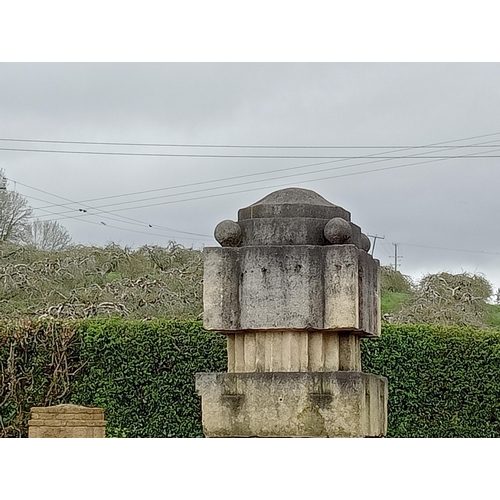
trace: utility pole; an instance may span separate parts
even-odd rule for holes
[[[395,249],[394,262],[394,268],[396,272],[398,269],[398,262],[401,257],[402,259],[402,256],[398,255],[398,249],[399,243],[393,243]]]
[[[374,252],[377,239],[381,239],[381,240],[385,239],[385,236],[371,235],[367,234],[367,236],[373,238],[372,257],[374,254]]]

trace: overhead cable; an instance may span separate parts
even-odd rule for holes
[[[149,147],[171,147],[194,148],[231,148],[254,149],[388,149],[403,148],[407,149],[428,148],[441,148],[443,143],[424,145],[405,146],[401,145],[393,146],[372,146],[364,145],[360,146],[332,145],[324,146],[326,145],[235,145],[195,144],[157,143],[121,142],[83,141],[56,140],[34,139],[4,138],[0,138],[1,142],[37,143],[58,144],[100,145]],[[448,143],[500,135],[500,132],[469,137],[466,139],[459,139],[451,141],[446,141]],[[460,148],[477,147],[470,145],[461,145]]]
[[[267,179],[262,179],[244,182],[240,182],[227,185],[188,191],[166,195],[164,195],[137,200],[132,200],[102,205],[92,208],[98,214],[100,209],[125,205],[158,199],[162,199],[216,190],[229,188],[281,179],[313,174],[327,171],[343,169],[368,164],[377,163],[384,160],[376,160],[378,161],[367,162],[351,165],[345,165],[323,169],[316,170],[311,172],[281,176],[272,177]],[[422,164],[431,163],[435,160],[405,164],[392,167],[386,167],[378,169],[367,170],[359,172],[355,172],[338,176],[325,177],[306,180],[302,180],[299,182],[312,182],[318,180],[325,180],[333,178],[344,177],[352,175],[357,175],[386,170],[402,168]],[[120,211],[138,208],[145,208],[151,206],[155,206],[168,203],[159,203],[161,204],[143,205],[136,207],[130,207],[111,210],[112,214]],[[257,190],[261,188],[242,191],[237,191],[238,193]],[[189,201],[181,199],[169,203],[185,201]],[[219,193],[218,195],[222,196],[230,193]],[[63,212],[59,215],[64,215],[72,212]],[[472,157],[476,154],[473,153],[468,156]],[[268,187],[281,187],[279,186],[265,186]],[[496,148],[494,151],[500,151]],[[417,153],[414,157],[418,157]]]
[[[344,160],[355,159],[363,159],[370,158],[371,155],[328,156],[307,156],[303,155],[299,156],[289,155],[227,155],[217,154],[161,153],[153,153],[94,151],[56,150],[14,148],[0,148],[0,151],[41,153],[66,154],[95,155],[117,156],[138,157],[161,157],[184,158],[209,158],[252,159],[340,159]],[[421,156],[422,158],[435,159],[459,159],[468,158],[468,155],[440,156]],[[377,156],[381,159],[406,159],[412,156]],[[481,154],[475,158],[482,158],[486,159],[493,158],[499,158],[500,155],[488,155]]]
[[[199,196],[192,198],[187,198],[183,199],[138,206],[136,207],[127,207],[114,209],[113,212],[144,208],[155,206],[160,206],[183,202],[196,200],[213,198],[261,190],[265,188],[261,186],[260,187],[242,190],[203,196]],[[427,160],[429,161],[418,162],[407,164],[385,167],[369,170],[360,171],[337,175],[305,180],[301,180],[301,184],[306,183],[345,177],[368,174],[382,171],[406,168],[412,166],[429,163],[432,163],[436,160]],[[288,184],[282,184],[269,186],[265,186],[266,189],[284,187],[290,185]],[[66,217],[62,217],[54,220],[61,220]],[[445,160],[437,160],[441,162]],[[196,191],[190,192],[195,193]]]

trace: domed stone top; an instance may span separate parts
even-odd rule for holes
[[[321,246],[326,245],[352,244],[368,252],[370,245],[369,239],[361,233],[360,227],[352,223],[350,213],[344,209],[331,203],[314,191],[298,188],[287,188],[272,193],[248,207],[238,210],[238,222],[227,220],[220,222],[215,230],[214,236],[221,245],[227,247],[254,246],[311,245]]]
[[[302,217],[318,219],[329,219],[337,217],[350,221],[350,213],[341,207],[334,205],[318,194],[311,190],[299,188],[286,188],[272,193],[248,207],[239,210],[238,215],[238,221],[260,218],[279,218]]]
[[[253,204],[253,206],[257,205],[272,204],[304,204],[319,205],[334,206],[333,204],[314,191],[301,188],[295,188],[291,188],[281,189],[269,194],[262,199]]]

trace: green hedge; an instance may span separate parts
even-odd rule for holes
[[[224,336],[204,330],[200,322],[174,321],[125,321],[121,320],[99,321],[92,320],[81,324],[77,333],[81,338],[81,359],[89,365],[74,385],[74,392],[71,403],[103,407],[108,422],[107,435],[121,437],[203,437],[201,422],[201,402],[195,391],[194,373],[199,372],[225,371],[227,366],[226,344]]]
[[[477,330],[472,328],[419,325],[384,325],[381,339],[363,341],[362,346],[363,371],[386,376],[389,380],[388,437],[423,438],[473,437],[477,438],[500,437],[500,332],[492,330]]]
[[[30,407],[70,403],[103,407],[108,421],[106,432],[109,437],[202,437],[200,401],[194,390],[194,373],[206,371],[224,371],[226,366],[225,340],[223,336],[205,331],[199,322],[157,320],[145,321],[131,321],[113,319],[70,322],[21,322],[0,324],[0,437],[26,436]],[[389,380],[389,437],[500,437],[500,332],[467,328],[428,326],[385,325],[381,339],[362,341],[363,371],[387,376]]]
[[[224,336],[204,330],[200,322],[156,320],[147,321],[113,319],[64,322],[21,322],[0,324],[0,437],[23,437],[27,435],[27,423],[30,407],[70,403],[104,408],[107,422],[106,434],[110,437],[202,437],[201,405],[194,386],[194,372],[225,371],[227,364]]]

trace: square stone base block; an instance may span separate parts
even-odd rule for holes
[[[202,400],[202,417],[205,437],[384,437],[387,431],[387,402],[388,386],[386,377],[352,371],[330,372],[285,372],[227,373],[196,373],[196,389]]]

